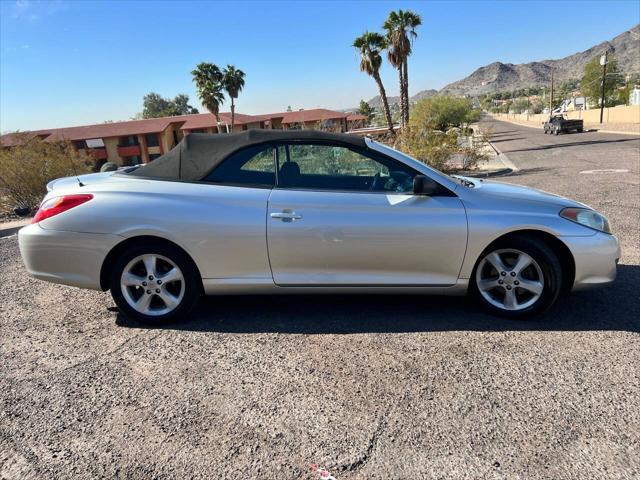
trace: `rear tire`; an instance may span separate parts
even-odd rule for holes
[[[523,319],[543,314],[555,303],[561,291],[563,275],[559,260],[553,251],[544,243],[538,240],[521,237],[512,237],[494,244],[482,253],[474,268],[470,283],[470,292],[490,314],[515,319]]]
[[[111,273],[110,282],[111,294],[121,313],[131,319],[150,325],[161,325],[185,319],[198,301],[202,288],[201,278],[191,259],[180,248],[160,242],[130,247],[118,257]]]

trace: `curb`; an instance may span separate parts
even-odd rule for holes
[[[510,174],[514,172],[514,170],[510,168],[503,168],[503,169],[483,171],[479,171],[459,172],[466,176],[474,178],[489,178],[494,177],[505,176]]]
[[[509,158],[506,154],[505,154],[497,147],[492,143],[494,142],[489,141],[489,142],[494,149],[498,152],[498,154],[497,158],[502,162],[505,167],[505,169],[509,169],[513,172],[516,172],[520,170]]]
[[[611,130],[603,130],[595,128],[592,128],[584,131],[589,132],[596,132],[610,134],[614,134],[627,135],[640,137],[640,132],[617,131]]]
[[[2,229],[0,229],[0,238],[8,237],[17,233],[20,229],[24,227],[26,225],[20,225],[22,226],[13,227]]]
[[[508,156],[501,151],[494,143],[489,140],[488,141],[489,144],[497,154],[497,157],[504,166],[506,168],[497,171],[491,175],[488,174],[487,176],[493,176],[504,175],[509,173],[516,172],[520,170],[508,157]],[[497,173],[502,172],[504,173]]]

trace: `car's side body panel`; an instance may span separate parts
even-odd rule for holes
[[[89,202],[74,209],[41,222],[42,228],[72,232],[114,234],[126,238],[138,236],[155,236],[166,239],[182,247],[192,258],[198,267],[203,278],[265,279],[272,281],[266,246],[266,207],[270,189],[237,187],[181,182],[139,180],[135,179],[99,184],[91,188],[94,198]]]
[[[267,220],[267,232],[269,256],[275,283],[280,286],[399,285],[419,285],[442,286],[455,285],[465,252],[467,236],[467,223],[463,206],[457,197],[436,197],[396,194],[274,189],[270,197]],[[296,219],[271,218],[284,212],[294,212]]]

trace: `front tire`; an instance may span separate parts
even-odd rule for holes
[[[191,259],[180,248],[167,244],[158,243],[131,247],[118,257],[113,268],[110,279],[110,288],[112,296],[120,311],[127,317],[146,324],[159,325],[185,319],[197,302],[201,291],[201,279]]]
[[[538,240],[516,237],[498,242],[483,252],[473,271],[471,282],[471,292],[486,310],[493,314],[514,319],[521,319],[543,314],[555,303],[561,291],[562,281],[562,270],[557,256],[546,244]]]

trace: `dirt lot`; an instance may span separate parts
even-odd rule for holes
[[[545,137],[524,127],[496,123],[497,144],[523,169],[509,180],[574,197],[606,212],[622,241],[624,253],[617,283],[605,290],[574,294],[540,322],[511,322],[489,317],[458,299],[405,296],[212,298],[204,301],[187,324],[161,329],[148,329],[120,318],[109,295],[43,283],[27,277],[20,260],[15,236],[0,240],[0,478],[311,478],[309,463],[325,465],[338,480],[374,478],[503,479],[632,479],[640,477],[640,311],[639,142],[608,142],[603,134],[604,144],[575,145],[578,137]],[[582,178],[577,171],[593,167],[598,156],[598,168],[630,168],[629,176]],[[532,145],[536,142],[557,142],[558,150]],[[561,167],[548,160],[562,151]]]

